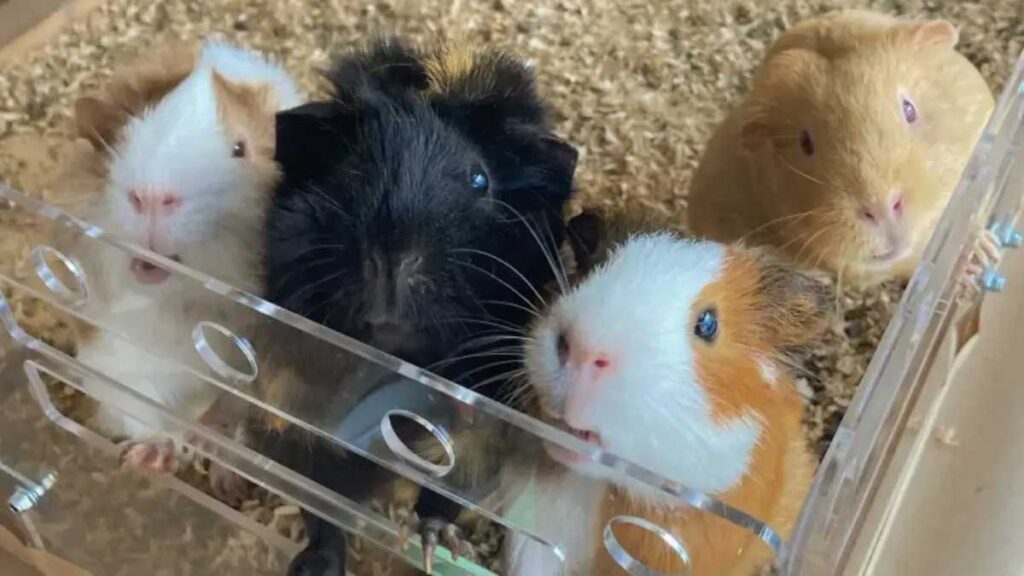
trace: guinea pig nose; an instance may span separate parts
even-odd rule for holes
[[[131,189],[128,194],[129,201],[135,213],[140,214],[143,212],[143,202],[141,197],[138,191],[134,189]]]
[[[557,335],[556,346],[556,350],[560,366],[561,365],[565,365],[568,360],[570,352],[570,344],[565,330],[559,330]]]
[[[898,217],[902,216],[904,208],[904,200],[902,194],[896,194],[892,202],[891,209],[893,214]]]

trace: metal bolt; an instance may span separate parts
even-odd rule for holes
[[[22,514],[32,509],[55,483],[56,477],[53,473],[49,473],[42,479],[40,483],[29,487],[19,487],[13,494],[8,502],[9,507],[11,511],[17,514]]]
[[[1024,244],[1024,234],[1016,230],[1011,228],[1003,235],[1002,244],[1004,247],[1017,248]]]
[[[1002,276],[993,268],[988,268],[983,274],[981,280],[982,288],[990,292],[1000,292],[1004,290],[1006,283],[1006,278]]]
[[[1004,217],[990,224],[989,229],[998,239],[1002,247],[1017,248],[1024,244],[1024,234],[1013,228],[1010,217]]]

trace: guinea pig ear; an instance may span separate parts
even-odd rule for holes
[[[275,161],[279,163],[289,178],[305,179],[315,175],[315,170],[330,164],[329,159],[337,134],[337,124],[342,114],[335,102],[313,102],[277,114],[275,120]]]
[[[764,307],[762,321],[767,331],[775,335],[781,348],[792,348],[806,345],[820,336],[828,325],[828,316],[831,310],[831,291],[828,284],[811,272],[800,269],[790,262],[782,259],[763,248],[749,248],[744,250],[757,264],[759,271],[757,290]]]
[[[562,171],[571,175],[575,173],[578,160],[578,152],[576,148],[561,138],[553,134],[547,133],[540,137],[541,144],[553,160],[553,164],[558,167]]]
[[[327,77],[334,89],[336,98],[350,104],[360,101],[371,101],[381,97],[405,97],[427,88],[428,84],[428,76],[420,54],[395,36],[377,40],[366,50],[354,53],[337,61],[332,70],[327,73]]]
[[[939,19],[907,24],[901,32],[901,37],[912,44],[919,46],[939,46],[953,48],[958,43],[959,35],[958,31],[952,23],[946,20]]]
[[[595,257],[600,246],[602,238],[606,235],[606,223],[603,216],[595,210],[586,210],[568,221],[566,237],[576,262],[577,269],[584,271],[591,269],[595,262]]]
[[[129,114],[122,108],[105,100],[96,97],[86,96],[74,101],[74,120],[78,136],[87,139],[97,151],[108,152],[113,145],[119,131],[129,119]]]
[[[275,144],[274,128],[275,124],[275,97],[268,84],[233,83],[214,69],[212,79],[219,118],[229,138],[242,145],[242,155],[269,160],[274,156]]]

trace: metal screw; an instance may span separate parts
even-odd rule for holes
[[[993,268],[988,268],[983,274],[981,281],[982,288],[987,291],[992,292],[1000,292],[1004,290],[1006,283],[1006,278],[1002,276]]]
[[[1024,234],[1012,228],[1006,232],[1001,240],[1004,247],[1017,248],[1024,244]]]
[[[1012,227],[1010,217],[1004,217],[992,223],[989,229],[998,239],[1002,247],[1017,248],[1024,244],[1024,235]]]
[[[27,488],[25,487],[19,487],[13,494],[8,502],[9,507],[11,511],[17,514],[22,514],[32,509],[55,483],[56,477],[53,473],[49,473],[42,479],[40,483]]]

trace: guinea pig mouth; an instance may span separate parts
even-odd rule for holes
[[[170,276],[170,271],[160,267],[155,264],[139,258],[133,258],[130,264],[130,269],[133,275],[138,282],[145,285],[157,285],[166,281]],[[175,255],[168,257],[175,261],[180,262],[180,257]]]
[[[874,254],[871,257],[872,263],[882,265],[892,263],[901,260],[909,255],[911,251],[909,247],[901,246],[897,246],[883,252]]]
[[[559,427],[579,439],[595,446],[600,447],[602,444],[600,435],[596,431],[573,428],[563,421],[559,421]]]

